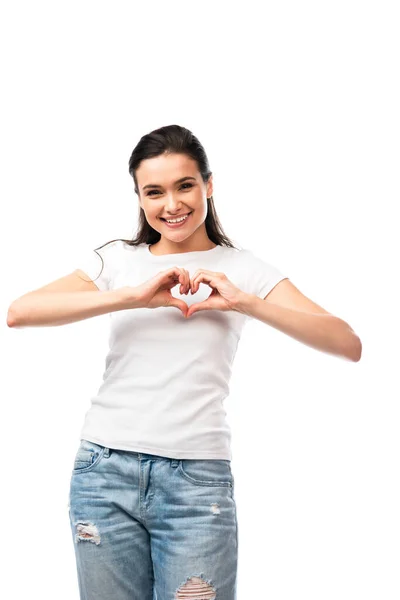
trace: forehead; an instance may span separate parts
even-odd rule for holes
[[[198,174],[197,162],[186,155],[185,154],[165,154],[155,157],[143,160],[140,164],[136,172],[136,177],[140,187],[151,184],[167,185],[185,176],[191,176],[196,177]]]

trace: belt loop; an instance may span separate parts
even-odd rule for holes
[[[105,448],[103,456],[107,458],[109,457],[110,453],[110,448],[106,447]]]
[[[179,460],[177,459],[171,459],[171,465],[174,469],[175,468],[178,466],[179,462]]]

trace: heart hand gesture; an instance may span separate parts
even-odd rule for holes
[[[204,310],[219,310],[223,311],[238,310],[238,305],[241,297],[243,296],[244,292],[232,284],[232,283],[224,273],[210,271],[203,269],[198,269],[193,277],[191,281],[191,289],[193,294],[198,291],[200,283],[204,283],[211,287],[212,291],[209,297],[205,300],[201,302],[192,304],[187,310],[186,319],[196,312]]]
[[[198,269],[191,280],[187,270],[183,268],[172,267],[160,272],[142,284],[133,288],[127,287],[128,300],[133,307],[153,308],[173,306],[182,311],[183,315],[187,318],[199,311],[206,310],[219,310],[224,311],[239,310],[239,304],[245,293],[234,285],[224,273],[210,271],[203,269]],[[180,294],[188,294],[189,290],[193,295],[198,291],[200,283],[204,283],[213,289],[210,295],[206,300],[191,305],[190,307],[182,300],[173,296],[170,290],[180,283]]]

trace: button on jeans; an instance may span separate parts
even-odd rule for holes
[[[175,459],[150,454],[108,448],[88,440],[80,440],[71,477],[69,496],[69,517],[76,559],[78,583],[81,600],[236,600],[238,545],[238,531],[234,493],[234,480],[229,459]]]

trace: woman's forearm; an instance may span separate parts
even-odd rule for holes
[[[136,307],[132,294],[127,294],[127,288],[120,288],[115,290],[105,291],[52,292],[31,292],[15,300],[9,307],[7,318],[7,323],[10,327],[57,326],[75,322],[108,313]]]
[[[331,314],[308,313],[272,303],[262,299],[255,295],[248,294],[241,297],[241,303],[238,309],[245,314],[262,322],[290,336],[298,341],[315,349],[345,358],[355,362],[360,361],[362,348],[361,341],[347,322]]]

